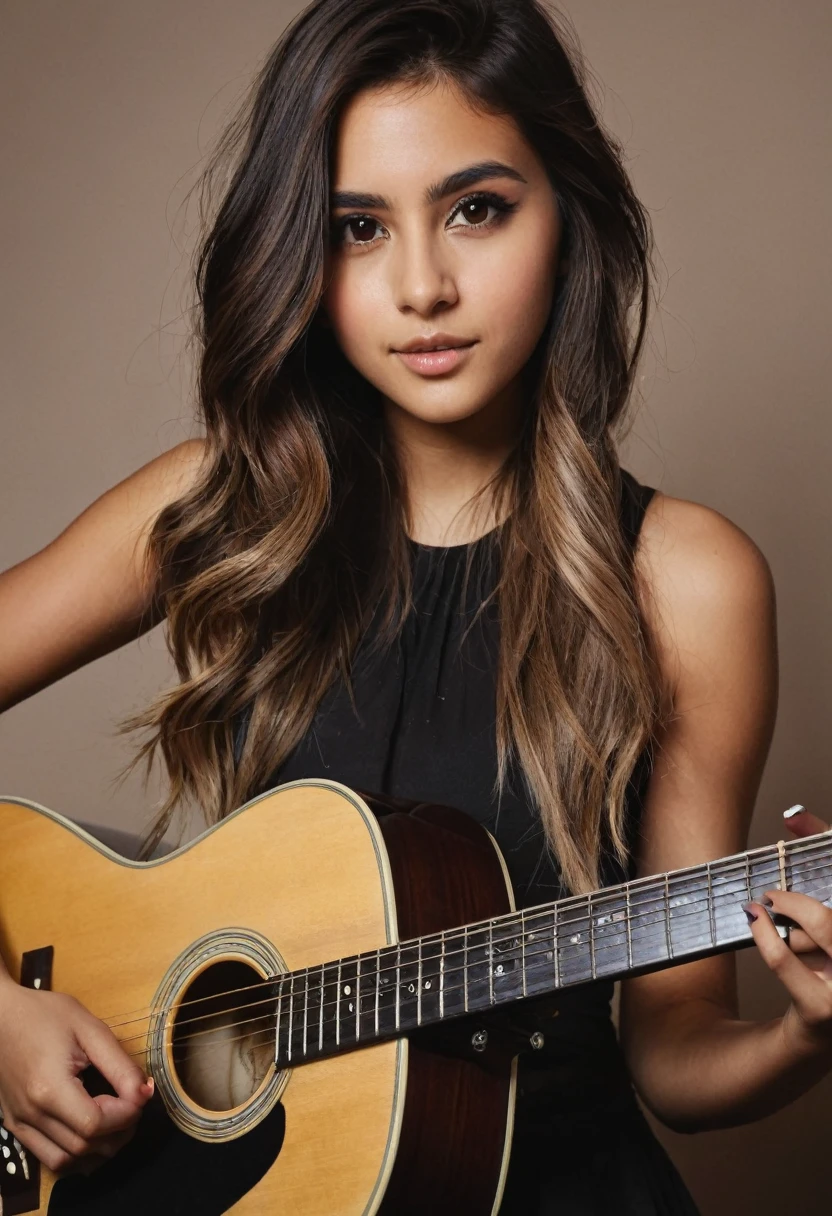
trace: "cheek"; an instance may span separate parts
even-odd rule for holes
[[[506,244],[481,260],[474,269],[469,285],[470,297],[477,300],[485,331],[496,349],[511,351],[521,362],[531,354],[545,326],[551,310],[556,276],[556,242],[551,235],[544,233]]]
[[[344,264],[334,271],[322,300],[322,306],[337,341],[346,356],[360,370],[365,372],[373,353],[372,335],[385,332],[382,323],[386,308],[382,285],[377,276],[362,272],[360,265]]]

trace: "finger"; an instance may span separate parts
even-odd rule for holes
[[[86,1142],[100,1132],[101,1112],[77,1076],[72,1075],[55,1080],[40,1080],[30,1083],[27,1092],[27,1108],[22,1112],[30,1126],[39,1125],[46,1119],[50,1119]]]
[[[134,1106],[123,1099],[105,1093],[95,1097],[94,1101],[99,1106],[102,1116],[101,1135],[119,1135],[125,1132],[132,1134],[140,1118],[143,1107]]]
[[[24,1123],[17,1123],[14,1134],[27,1151],[33,1154],[43,1165],[53,1173],[57,1173],[66,1168],[72,1163],[73,1157],[36,1128]]]
[[[786,811],[783,816],[785,824],[789,830],[798,836],[808,836],[823,833],[830,830],[830,826],[814,815],[808,812],[805,807],[796,806]]]
[[[802,928],[791,928],[788,941],[789,947],[794,954],[805,955],[816,953],[823,954],[824,958],[828,957],[825,952],[821,950],[809,935]]]
[[[780,936],[765,908],[759,903],[753,901],[742,905],[749,916],[752,935],[764,962],[780,980],[787,989],[796,1005],[807,1011],[814,1011],[827,998],[827,985],[805,965],[789,948]]]
[[[37,1130],[61,1150],[69,1154],[74,1158],[82,1156],[90,1151],[90,1142],[73,1129],[58,1119],[46,1113],[41,1113],[38,1118],[38,1125]]]
[[[832,955],[832,910],[818,900],[801,892],[785,891],[775,888],[764,893],[763,898],[769,900],[773,911],[783,914],[796,923],[803,929],[817,946]]]
[[[91,1155],[100,1155],[106,1158],[112,1157],[132,1139],[136,1130],[135,1125],[125,1131],[94,1141],[90,1149]]]
[[[126,1117],[129,1107],[141,1109],[153,1094],[153,1082],[146,1079],[143,1072],[124,1050],[109,1027],[96,1019],[91,1019],[77,1032],[79,1043],[90,1061],[110,1084],[116,1092],[116,1098],[109,1094],[110,1102],[100,1104],[100,1109],[114,1119],[120,1109]],[[117,1129],[114,1122],[111,1129]]]
[[[126,1144],[135,1132],[135,1122],[127,1129],[112,1135],[96,1136],[90,1139],[86,1139],[53,1117],[44,1114],[39,1117],[37,1130],[60,1150],[70,1154],[73,1159],[92,1155],[111,1156],[124,1144]]]

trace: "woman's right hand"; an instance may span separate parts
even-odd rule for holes
[[[61,1172],[80,1157],[111,1156],[132,1137],[144,1105],[153,1094],[153,1084],[123,1049],[111,1030],[69,995],[23,988],[5,973],[0,973],[0,1109],[6,1129],[52,1172]],[[92,1097],[84,1088],[79,1074],[91,1064],[98,1069],[116,1092]]]

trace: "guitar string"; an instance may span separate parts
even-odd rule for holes
[[[281,1019],[287,1018],[290,1004],[298,1020],[297,1030],[292,1033],[299,1035],[304,1019],[314,1038],[314,1028],[325,1011],[330,1010],[339,1003],[347,1006],[349,997],[343,996],[320,1003],[315,999],[321,991],[321,984],[319,980],[308,988],[290,994],[286,1010],[281,1012]],[[555,988],[546,987],[542,992],[530,994],[532,998],[546,995],[550,992],[556,991],[595,979],[599,980],[620,974],[616,972],[592,976],[582,972],[573,978],[569,976],[567,967],[565,980]],[[232,1028],[238,1025],[248,1025],[253,1026],[261,1022],[267,1022],[276,1029],[276,1008],[268,1013],[257,1017],[238,1019],[225,1024],[225,1028]],[[530,952],[526,951],[526,971],[529,975],[529,960],[547,959],[547,977],[554,973],[553,951],[545,948]],[[376,984],[373,985],[373,991],[361,991],[357,979],[364,978],[373,980],[380,972],[368,972],[365,977],[357,977],[355,1001],[374,1002]],[[488,967],[487,959],[446,970],[443,975],[453,977],[471,969],[471,966]],[[443,986],[442,993],[443,998],[449,998],[464,991],[469,982],[466,978],[462,984],[451,984]],[[177,1039],[179,1043],[189,1042],[214,1032],[215,1027],[192,1032]],[[435,989],[429,993],[420,992],[421,1001],[431,1001],[438,1006],[440,989]],[[294,1007],[294,999],[304,995],[307,1001],[312,997],[312,1003],[304,1010]],[[349,1025],[351,1021],[359,1016],[354,1009],[338,1019],[339,1023]],[[415,989],[404,998],[413,1013],[413,1006],[419,1004]],[[503,976],[491,976],[492,981],[499,983],[518,974],[512,971]],[[373,1018],[375,1007],[361,1010],[360,1015],[362,1019]],[[539,977],[540,967],[534,962],[530,977],[532,982]],[[488,981],[487,976],[480,976],[470,982],[480,985],[485,985]],[[522,999],[522,992],[515,992],[507,1003]],[[324,988],[331,987],[333,980],[324,982]],[[236,1009],[230,1009],[217,1016],[237,1011]],[[665,940],[665,934],[663,930],[657,937]],[[173,1040],[165,1040],[166,1045],[171,1045]],[[417,966],[415,962],[407,965],[411,967]],[[515,955],[514,961],[519,961],[519,956]],[[437,976],[433,975],[429,979],[434,980]],[[309,1014],[315,1021],[309,1021]],[[654,961],[664,961],[663,957]],[[386,989],[387,993],[396,989]],[[130,1054],[142,1054],[142,1051]],[[137,1035],[130,1038],[143,1037]],[[239,1009],[247,1008],[240,1005]],[[480,1013],[488,1010],[479,1010]],[[389,1011],[389,1005],[385,1008]],[[191,1019],[197,1021],[202,1019]]]
[[[665,898],[665,876],[661,875],[659,880],[656,876],[647,876],[610,889],[601,889],[590,896],[574,896],[512,912],[501,914],[490,921],[476,922],[466,928],[470,929],[482,925],[486,931],[490,923],[494,927],[521,916],[527,917],[551,915],[555,906],[566,911],[574,910],[575,905],[588,907],[587,900],[592,899],[593,908],[602,905],[604,901],[629,897],[630,913],[657,898]],[[743,855],[742,859],[716,871],[711,862],[711,889],[715,891],[731,882],[733,878],[720,882],[720,877],[733,871],[745,873],[758,854],[771,850],[772,846],[765,846]],[[143,1016],[130,1017],[127,1012],[100,1018],[113,1029],[139,1021],[146,1021],[155,1014],[170,1011],[163,1009],[155,1011],[150,1006],[128,1012]],[[268,979],[209,996],[180,1003],[179,1008],[215,999],[223,995],[231,995],[252,989],[271,986],[281,976],[273,976]],[[824,849],[831,842],[827,839],[832,833],[827,832],[804,840],[789,842],[788,846],[792,852],[799,852],[794,846],[803,844],[806,852]],[[700,871],[707,875],[707,862],[697,867],[669,872],[667,877],[673,879],[684,878],[693,879],[701,876]],[[589,913],[585,910],[581,915],[570,920],[558,918],[558,928],[565,928],[573,924],[578,924],[587,919]],[[444,940],[449,943],[465,935],[465,926],[446,934]],[[636,895],[647,892],[648,898],[640,901],[632,898],[633,890]],[[773,868],[779,867],[779,859],[776,855],[771,858]],[[113,1023],[111,1019],[118,1017],[126,1020]],[[424,940],[437,935],[424,935]],[[779,869],[773,869],[774,874],[779,874]],[[649,885],[656,889],[648,890]],[[402,946],[409,944],[403,941]]]
[[[249,1030],[241,1035],[223,1039],[215,1043],[200,1043],[192,1044],[191,1050],[200,1052],[200,1059],[204,1059],[208,1052],[220,1050],[234,1043],[250,1040],[250,1046],[255,1049],[274,1043],[279,1051],[279,1035],[283,1028],[277,1025],[276,1010],[257,1018],[235,1020],[225,1027],[229,1029],[239,1026],[247,1025],[251,1027],[262,1021],[268,1021],[270,1025],[260,1030]],[[361,1011],[359,1006],[359,1010],[350,1012],[345,1020],[348,1028],[354,1018],[359,1026],[359,1035],[346,1046],[357,1048],[361,1047],[360,1030],[360,1019],[374,1019],[375,1008]],[[192,1043],[192,1040],[211,1034],[214,1030],[210,1029],[183,1036],[177,1041]],[[543,949],[525,955],[526,960],[547,955],[551,958],[554,952]],[[274,1062],[279,1072],[292,1067],[291,1058]],[[464,991],[465,984],[443,989],[444,995],[447,996]],[[300,1035],[304,1013],[297,1009],[298,1021],[297,1029],[292,1031],[292,1035]],[[322,1005],[314,1005],[310,1011],[317,1019],[321,1019]],[[308,1057],[309,1053],[298,1046],[297,1055],[304,1063]],[[372,1029],[368,1034],[365,1044],[379,1041]],[[469,1011],[473,1014],[488,1014],[490,1007]],[[314,1041],[315,1022],[310,1024],[307,1019],[307,1031],[312,1030],[312,1036]],[[572,982],[576,984],[589,981],[589,977],[583,976]],[[368,1001],[374,1001],[374,993],[366,993],[362,996]],[[454,969],[444,974],[455,974],[468,968],[464,967]],[[143,1050],[127,1053],[133,1056],[141,1056],[147,1053]],[[415,993],[410,995],[411,1012],[416,1000]],[[323,1008],[334,1005],[335,1001],[323,1002]],[[356,1001],[360,1002],[362,995],[359,988],[356,994]],[[521,999],[520,994],[515,994],[509,1003]],[[438,993],[432,993],[430,999],[438,1002]],[[173,1040],[165,1040],[164,1046],[173,1046]],[[312,1055],[311,1060],[323,1058],[316,1053]],[[536,996],[546,996],[547,992],[532,995],[532,999]],[[481,977],[478,982],[483,985],[486,981],[485,977]],[[291,1045],[291,1036],[287,1036],[287,1047]],[[416,1027],[407,1027],[404,1032],[418,1028],[418,1023]],[[281,1012],[281,1018],[287,1017],[289,1012]],[[456,1016],[466,1016],[462,1011]],[[485,962],[474,965],[486,966]],[[385,1038],[391,1032],[385,1031]],[[563,987],[571,986],[568,982]],[[826,869],[829,865],[819,868]],[[605,977],[601,976],[595,978],[602,979]],[[554,964],[550,964],[549,971]],[[398,1037],[394,1033],[391,1037]]]
[[[226,1028],[233,1028],[239,1025],[255,1026],[257,1022],[267,1021],[271,1024],[262,1031],[248,1031],[242,1035],[224,1039],[217,1043],[195,1044],[194,1049],[199,1049],[201,1053],[213,1050],[218,1050],[229,1044],[251,1038],[259,1034],[268,1036],[260,1044],[254,1043],[255,1047],[276,1040],[276,1015],[272,1013],[263,1017],[251,1019],[238,1020],[229,1024]],[[187,1042],[195,1038],[203,1037],[212,1031],[200,1031],[182,1038],[179,1042]],[[126,1053],[137,1058],[146,1055],[146,1049]],[[446,994],[462,991],[463,986],[458,985],[453,988],[445,989]],[[361,1013],[362,1018],[367,1019],[373,1016],[374,1010],[366,1010]],[[298,1045],[297,1054],[305,1060],[309,1055]],[[320,1006],[314,1006],[312,1010],[316,1017],[320,1018]],[[358,1047],[362,1044],[359,1036],[349,1045]],[[572,982],[576,983],[587,982],[589,977],[584,976]],[[490,1009],[471,1010],[472,1013],[488,1013]],[[291,1059],[281,1063],[283,1067],[291,1067]],[[165,1046],[173,1046],[173,1040],[165,1040]],[[354,1012],[349,1014],[348,1024],[353,1017],[357,1016]],[[370,1033],[370,1042],[375,1041],[375,1033]],[[365,999],[372,999],[371,994],[364,994]],[[521,996],[517,994],[511,1000],[519,1000]],[[418,1023],[416,1027],[408,1027],[403,1033],[408,1029],[418,1029]],[[543,996],[547,993],[539,993],[532,996]],[[312,1023],[312,1034],[314,1038],[314,1023]],[[411,1004],[415,1002],[415,997],[412,997]],[[316,1054],[311,1059],[319,1058]],[[299,1029],[292,1034],[300,1033]],[[552,952],[537,952],[540,954]],[[334,1003],[329,1001],[325,1005]],[[308,1022],[307,1029],[311,1028]],[[484,979],[479,982],[485,983]],[[299,1020],[298,1026],[302,1025]],[[571,986],[567,984],[562,987]]]
[[[121,1023],[110,1024],[111,1030],[140,1022],[147,1022],[176,1008],[180,1009],[210,1000],[216,1000],[223,996],[231,996],[241,992],[265,988],[272,988],[291,974],[303,974],[303,968],[297,972],[283,973],[255,983],[208,996],[181,1003],[178,1007],[172,1006],[155,1010],[150,1007],[135,1012],[147,1015],[128,1018]],[[555,904],[546,904],[522,910],[518,913],[503,914],[491,921],[482,921],[468,927],[468,938],[474,933],[485,933],[504,926],[506,922],[516,922],[522,919],[524,925],[523,936],[527,935],[526,921],[545,919],[552,919],[555,908]],[[666,898],[664,881],[648,899],[639,901],[631,901],[629,911],[616,922],[610,922],[624,927],[633,925],[651,915],[657,918],[653,923],[664,926],[667,918],[662,911],[652,907],[645,912],[639,912],[638,908],[654,901],[657,897]],[[712,902],[715,910],[720,896],[720,889],[730,885],[738,875],[719,881],[712,881],[711,892],[705,892],[704,897],[682,906],[686,911],[672,916],[673,923],[677,923],[687,915],[701,915],[701,909],[698,905],[706,906]],[[426,935],[421,939],[412,939],[398,944],[401,949],[417,946],[420,940],[424,943],[429,940],[441,946],[467,938],[464,930],[446,934],[441,940],[439,935]],[[591,912],[587,909],[582,915],[569,920],[558,918],[557,925],[558,935],[563,930],[578,924],[588,924]],[[778,858],[772,858],[771,872],[775,878],[779,877]],[[747,868],[744,862],[731,867],[734,871],[742,871],[745,877]],[[723,904],[728,903],[736,892],[722,892]],[[821,871],[829,867],[832,862],[827,862],[818,867],[811,867],[808,872]],[[497,943],[513,940],[518,934],[512,931],[508,937],[498,938]],[[749,876],[756,881],[756,885],[769,886],[759,882],[760,874]],[[827,841],[815,843],[811,848],[822,849]],[[445,957],[451,957],[462,950],[445,951]],[[342,960],[329,960],[326,966],[336,966]],[[382,950],[396,950],[396,945],[381,947]],[[398,964],[380,970],[394,971]],[[616,893],[615,898],[625,898],[626,893]],[[597,903],[601,903],[602,898],[613,899],[612,895],[598,898]],[[323,964],[312,964],[316,971]],[[125,1036],[125,1041],[140,1035]],[[593,908],[597,905],[593,892]],[[805,879],[806,874],[803,870],[800,877]],[[562,901],[557,901],[558,908],[562,907]],[[578,901],[586,897],[572,897]],[[372,955],[378,951],[368,951]]]
[[[317,993],[321,988],[321,975],[323,968],[330,968],[337,965],[332,963],[316,964],[309,968],[292,973],[286,973],[265,985],[254,985],[250,987],[261,987],[266,986],[274,989],[276,983],[291,976],[298,980],[305,975],[309,978],[315,977],[315,983],[305,991]],[[467,947],[438,955],[422,957],[422,963],[437,960],[441,957],[447,959],[462,954],[468,954],[471,949],[484,949],[487,945],[493,948],[502,944],[511,942],[516,944],[520,937],[528,940],[529,936],[528,930],[524,930],[521,934],[514,933],[507,937],[499,938],[495,941]],[[418,966],[418,960],[399,962],[389,967],[382,968],[376,967],[362,975],[354,976],[357,989],[361,980],[375,980],[383,974],[399,970],[403,967],[414,967]],[[190,1025],[211,1018],[223,1016],[249,1008],[249,1005],[239,1005],[217,1012],[213,1012],[176,1022],[177,1031],[181,1026]],[[588,952],[593,954],[595,959],[606,950],[620,950],[621,942],[610,943],[604,944],[596,938],[594,951],[589,952],[584,949],[579,957],[583,962]],[[526,947],[523,951],[524,959],[527,970],[529,961],[545,956],[553,957],[554,951],[547,948],[548,942],[543,944],[543,948],[529,951]],[[487,966],[485,961],[472,962],[466,961],[460,967],[455,966],[443,969],[443,975],[449,977],[456,976],[462,972],[469,971],[472,966]],[[655,925],[657,931],[653,938],[667,942],[667,926],[665,922],[666,918],[660,914],[657,920],[646,922],[650,925]],[[314,1006],[315,1012],[319,1017],[322,1009],[326,1009],[336,1004],[344,998],[336,998]],[[127,1036],[120,1040],[122,1044],[147,1036],[145,1031]],[[304,989],[297,992],[293,990],[289,993],[281,992],[281,999],[287,998],[292,1001],[296,997],[300,997]],[[702,915],[702,913],[692,913],[687,910],[673,918],[674,928],[679,921],[690,915]],[[456,985],[442,989],[444,993],[449,994],[462,990],[465,985]],[[197,1031],[180,1037],[179,1041],[183,1042],[195,1037],[202,1033],[209,1033],[204,1031]],[[240,1024],[273,1017],[272,1012],[256,1019],[248,1018],[239,1020]],[[569,946],[576,943],[566,943],[556,946],[562,957],[564,950],[568,950]],[[323,987],[329,987],[335,982],[333,978],[328,979],[323,975]],[[679,941],[678,934],[674,932],[677,942],[677,946],[684,950],[684,937]],[[832,867],[832,861],[821,867],[816,867],[817,871]],[[624,930],[616,928],[616,933],[618,937],[624,936]],[[515,944],[511,955],[517,955],[519,947]],[[583,981],[592,978],[605,978],[601,976],[591,977],[582,976]],[[396,946],[380,948],[384,950],[396,950]],[[618,926],[622,926],[626,923],[622,920],[614,923]],[[585,948],[588,944],[588,940],[579,944]],[[229,992],[221,995],[233,995],[236,989]],[[730,900],[726,895],[723,899],[723,904]],[[370,956],[377,955],[379,951],[371,951]],[[437,993],[432,993],[427,999],[433,999]],[[369,994],[363,992],[362,996],[370,999]],[[347,978],[351,984],[354,978],[350,976]],[[567,965],[571,961],[568,956],[565,961]],[[272,994],[271,998],[263,998],[273,1000],[277,999]],[[439,977],[431,975],[431,980]],[[510,961],[518,961],[515,957]],[[379,987],[377,981],[374,987]],[[216,997],[203,999],[218,999]],[[650,938],[646,944],[650,945]],[[479,930],[480,933],[488,930]],[[551,943],[554,945],[554,936]],[[227,1025],[237,1024],[233,1022]],[[506,957],[508,962],[508,953]]]
[[[640,927],[656,925],[657,935],[664,939],[667,933],[666,918],[664,912],[653,908],[627,920],[623,917],[609,923],[609,928],[600,925],[601,937],[594,937],[594,948],[596,956],[606,949],[618,949],[619,943],[603,944],[603,940],[614,932],[617,937],[625,932],[627,925]],[[337,966],[338,959],[324,964],[313,964],[308,968],[302,968],[292,972],[283,973],[265,981],[260,981],[254,984],[182,1003],[179,1010],[204,1001],[215,1001],[224,996],[232,996],[246,991],[251,992],[265,988],[275,989],[279,985],[283,985],[292,976],[299,980],[306,972],[318,974],[323,966],[333,968]],[[734,896],[739,892],[717,893],[711,902],[706,898],[678,906],[675,914],[671,907],[671,919],[675,935],[685,928],[678,923],[687,917],[703,915],[710,902],[714,905],[715,916],[727,905],[734,903]],[[497,948],[506,943],[515,942],[522,938],[530,940],[536,931],[534,921],[545,920],[543,930],[548,933],[553,925],[552,911],[542,914],[535,914],[529,924],[524,916],[521,930],[505,936],[492,938],[490,945]],[[469,933],[469,943],[457,949],[448,951],[442,948],[444,944],[440,937],[431,935],[430,942],[440,948],[439,954],[429,955],[422,954],[422,962],[441,957],[446,960],[480,947],[470,944],[470,937],[474,935]],[[400,961],[385,967],[375,966],[363,977],[386,974],[396,970],[403,965]],[[576,924],[588,925],[589,915],[567,922],[558,921],[557,930],[559,938],[564,930]],[[177,1021],[179,1027],[217,1016],[216,1010],[203,1014]],[[150,1021],[175,1007],[171,1006],[166,1009],[160,1009],[157,1014],[151,1013],[149,1017],[131,1019],[122,1025],[128,1025]],[[222,1010],[226,1014],[248,1008],[251,1002]],[[123,1037],[122,1042],[143,1037],[146,1031],[142,1031]],[[396,945],[379,948],[386,954],[398,953]],[[557,948],[561,951],[579,943],[561,942]],[[364,953],[361,957],[368,959],[378,954],[379,950]],[[487,923],[484,928],[476,928],[476,934],[488,934]],[[455,934],[445,938],[445,942],[457,939]],[[540,951],[532,951],[527,957],[532,958]],[[407,943],[401,943],[401,951],[407,949]],[[453,968],[445,974],[453,974],[457,968]],[[405,961],[404,966],[417,965]],[[581,945],[588,946],[588,937]],[[684,911],[678,911],[678,907],[684,907]],[[821,869],[832,866],[831,862]]]

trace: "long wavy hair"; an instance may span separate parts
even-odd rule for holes
[[[638,602],[635,571],[620,520],[621,473],[616,450],[644,337],[650,296],[651,227],[623,168],[621,148],[603,129],[586,93],[586,73],[572,39],[538,0],[315,0],[285,29],[218,147],[202,182],[210,199],[224,180],[197,257],[198,399],[207,440],[197,484],[158,515],[147,546],[157,611],[166,617],[168,642],[181,681],[124,724],[150,732],[132,764],[162,752],[170,789],[144,844],[149,855],[185,801],[194,801],[212,824],[259,792],[306,732],[323,694],[339,676],[349,683],[352,659],[371,619],[381,620],[380,638],[395,639],[411,603],[406,485],[383,425],[379,392],[349,364],[328,328],[315,323],[326,279],[331,162],[339,114],[358,89],[392,83],[451,82],[485,112],[512,116],[547,168],[561,213],[569,269],[527,372],[528,406],[516,446],[488,489],[505,507],[499,533],[500,650],[497,678],[497,791],[516,770],[537,808],[566,886],[577,893],[598,886],[603,856],[627,862],[627,789],[637,759],[648,750],[663,709],[657,665]],[[244,746],[235,756],[235,728],[248,715]]]

